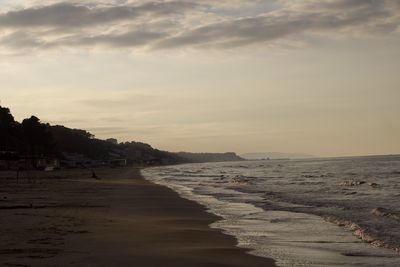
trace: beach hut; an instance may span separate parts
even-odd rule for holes
[[[111,167],[122,167],[127,166],[127,159],[113,159],[109,161]]]
[[[18,164],[19,159],[20,161],[20,157],[19,153],[11,151],[0,151],[0,169],[3,170],[9,170],[15,168]]]

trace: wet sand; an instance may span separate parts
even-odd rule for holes
[[[202,206],[194,202],[180,198],[176,193],[169,189],[149,182],[141,178],[139,169],[105,169],[95,170],[100,180],[92,179],[90,170],[75,170],[46,173],[30,173],[29,177],[36,177],[30,181],[23,177],[17,184],[13,173],[0,173],[0,266],[6,266],[179,266],[275,266],[273,260],[247,255],[246,250],[236,247],[236,239],[207,226],[220,218],[206,212]]]

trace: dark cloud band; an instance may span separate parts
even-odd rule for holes
[[[230,6],[228,1],[223,5],[216,6],[205,0],[201,5],[196,1],[185,1],[150,1],[137,5],[125,4],[105,7],[93,4],[89,6],[82,4],[61,3],[44,6],[36,6],[0,14],[0,29],[7,33],[0,36],[0,47],[11,50],[36,50],[61,47],[86,47],[101,46],[109,48],[125,48],[174,49],[185,47],[197,48],[202,47],[220,48],[269,43],[275,40],[312,35],[323,35],[335,34],[342,31],[371,34],[394,32],[399,27],[400,17],[400,0],[325,0],[317,1],[277,0],[282,5],[267,13],[244,17],[240,17],[241,2],[232,1]],[[261,1],[249,1],[245,3],[257,8]],[[198,23],[192,23],[196,18]],[[235,8],[235,12],[228,11]]]
[[[96,26],[97,25],[105,25],[109,23],[126,20],[133,20],[138,17],[143,15],[164,16],[182,13],[188,9],[193,8],[197,5],[193,3],[175,2],[167,2],[163,3],[157,2],[143,4],[139,6],[134,6],[124,5],[105,8],[103,7],[90,7],[82,5],[63,3],[39,7],[34,7],[16,11],[13,11],[0,15],[0,27],[22,28],[43,27],[72,28]]]

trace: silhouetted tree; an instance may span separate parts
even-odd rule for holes
[[[118,145],[118,140],[115,138],[109,138],[105,140],[108,142],[116,145],[117,143]]]
[[[16,150],[20,144],[21,142],[20,137],[18,131],[18,124],[14,119],[8,108],[5,108],[0,106],[0,150]]]
[[[117,145],[103,140],[96,139],[93,134],[84,130],[76,129],[72,129],[62,126],[59,125],[55,126],[51,126],[50,129],[56,141],[58,151],[65,152],[81,154],[93,159],[104,159],[104,160],[109,158],[109,154],[112,150],[117,149]]]
[[[36,116],[32,116],[28,119],[24,119],[21,125],[22,132],[24,141],[26,145],[27,151],[30,155],[34,156],[38,156],[47,155],[53,152],[54,148],[54,140],[52,134],[49,129],[50,126],[48,124],[44,124],[40,122],[39,118],[35,117]]]

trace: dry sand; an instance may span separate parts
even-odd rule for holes
[[[172,190],[149,182],[141,178],[139,169],[128,168],[124,169],[100,169],[95,171],[101,180],[92,179],[90,170],[73,170],[48,173],[30,173],[29,177],[35,177],[32,181],[22,178],[17,185],[14,173],[0,172],[0,266],[189,266],[275,266],[272,260],[248,255],[244,249],[236,248],[236,239],[207,226],[220,218],[206,212],[199,204],[181,198]]]

